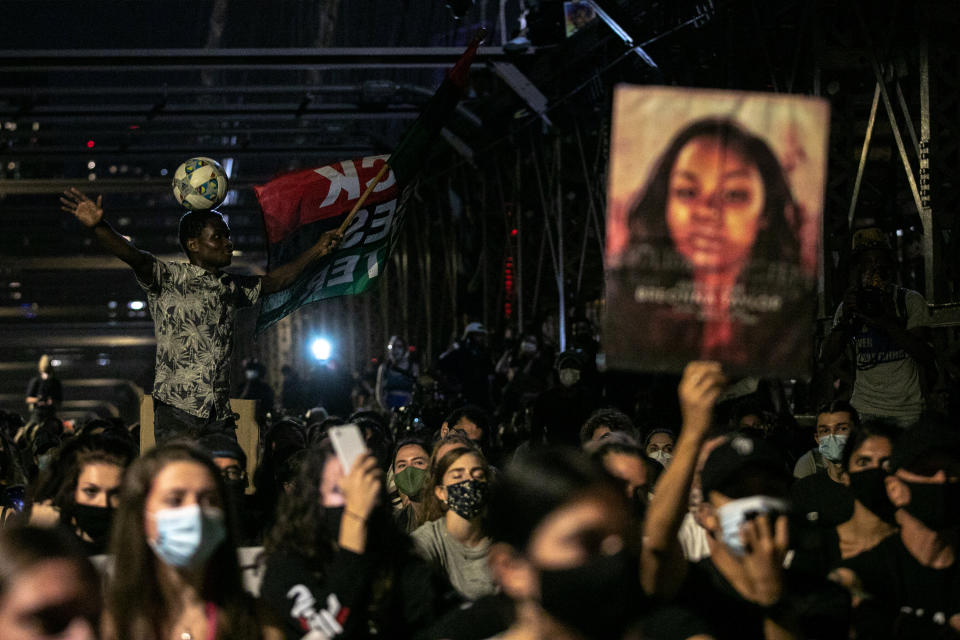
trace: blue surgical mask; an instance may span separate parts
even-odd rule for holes
[[[746,554],[746,548],[740,536],[740,530],[744,523],[757,515],[773,513],[782,514],[788,510],[788,503],[784,500],[768,496],[758,495],[731,501],[715,510],[720,523],[722,540],[726,547],[735,555],[742,556]]]
[[[213,507],[203,507],[195,504],[187,506],[160,510],[153,514],[157,529],[157,538],[149,543],[158,557],[168,565],[179,568],[191,568],[205,563],[226,537],[223,510]]]
[[[842,452],[846,443],[848,436],[843,434],[825,436],[819,440],[818,448],[823,457],[832,462],[839,462],[842,457]]]

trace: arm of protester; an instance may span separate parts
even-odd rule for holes
[[[829,365],[837,361],[843,354],[845,347],[851,339],[852,332],[858,320],[856,294],[856,289],[849,289],[846,293],[842,302],[836,313],[833,326],[821,345],[820,356],[820,362],[825,365]]]
[[[59,509],[49,502],[42,502],[32,506],[30,513],[29,524],[35,526],[43,527],[47,528],[56,526],[60,519],[60,513]]]
[[[360,455],[354,462],[349,473],[341,481],[341,487],[345,500],[344,512],[341,522],[338,543],[340,548],[362,555],[366,547],[368,519],[378,500],[383,484],[382,471],[378,468],[376,458],[368,453]]]
[[[120,234],[103,218],[102,195],[98,196],[95,202],[77,189],[71,188],[65,191],[60,199],[62,210],[72,214],[86,227],[92,230],[99,244],[106,250],[133,268],[139,280],[148,284],[153,281],[153,266],[156,258],[148,252],[138,249],[129,241]]]
[[[648,594],[669,597],[675,594],[686,577],[686,564],[677,535],[689,503],[689,496],[699,452],[712,421],[714,403],[726,383],[719,362],[690,362],[685,369],[678,390],[683,419],[682,429],[675,445],[672,462],[657,482],[644,522],[641,578],[644,589]]]
[[[262,277],[261,293],[266,294],[274,293],[285,289],[292,285],[305,269],[324,256],[328,255],[337,245],[341,241],[342,237],[338,230],[331,230],[322,234],[318,242],[304,252],[294,260],[268,272]]]

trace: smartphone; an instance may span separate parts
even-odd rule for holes
[[[328,432],[335,452],[343,468],[345,474],[349,473],[351,466],[360,454],[367,453],[367,448],[361,432],[358,426],[353,424],[344,425],[331,427]]]

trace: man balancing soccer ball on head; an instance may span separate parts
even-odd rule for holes
[[[233,246],[229,228],[219,213],[207,210],[189,211],[179,221],[179,241],[190,262],[165,262],[148,252],[139,249],[117,232],[103,217],[102,196],[93,201],[77,189],[70,188],[60,198],[63,210],[72,214],[93,233],[101,246],[130,266],[146,294],[157,340],[155,379],[153,388],[155,437],[158,444],[175,436],[199,437],[208,433],[223,432],[235,437],[233,417],[229,404],[229,366],[233,343],[233,324],[236,309],[254,305],[262,294],[270,294],[290,287],[305,269],[332,250],[342,238],[336,229],[324,233],[316,244],[293,261],[270,271],[261,277],[234,275],[221,271],[231,263]]]

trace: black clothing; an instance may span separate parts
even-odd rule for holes
[[[799,479],[792,485],[790,497],[793,511],[798,518],[804,519],[811,524],[826,527],[832,527],[847,521],[853,516],[854,499],[844,485],[833,481],[827,471],[820,471],[811,476]]]
[[[339,548],[325,571],[311,571],[311,561],[297,554],[278,552],[267,558],[260,596],[281,622],[285,635],[289,640],[305,638],[312,630],[318,630],[331,638],[366,638],[374,634],[387,638],[408,638],[431,624],[435,616],[435,592],[432,574],[427,566],[413,555],[405,553],[384,564],[374,553],[360,555]]]
[[[857,608],[855,623],[860,638],[958,638],[960,633],[950,629],[949,621],[952,616],[960,614],[960,560],[947,569],[935,569],[921,565],[905,547],[900,534],[889,537],[875,547],[842,562],[842,566],[851,569],[857,576],[867,597]]]
[[[31,422],[37,423],[55,415],[57,406],[62,402],[63,395],[61,382],[51,374],[45,379],[41,376],[33,377],[28,384],[26,397],[37,397],[37,402],[31,406]],[[54,404],[47,404],[47,400],[52,400]]]
[[[545,391],[535,400],[531,417],[531,437],[534,442],[543,442],[552,446],[565,445],[580,448],[579,432],[582,426],[599,404],[599,396],[594,389],[581,383],[568,388],[559,385]]]
[[[698,633],[709,634],[720,640],[764,639],[763,627],[764,619],[769,617],[788,628],[796,628],[802,638],[847,638],[849,622],[849,596],[844,589],[823,579],[817,579],[790,571],[784,573],[786,588],[780,602],[769,608],[762,607],[743,598],[707,558],[697,563],[689,563],[687,577],[675,602],[677,608],[660,613],[655,609],[643,625],[644,637],[659,640],[682,640]]]
[[[483,640],[491,638],[508,629],[513,622],[515,613],[513,602],[506,596],[502,594],[484,596],[474,601],[465,604],[440,618],[434,626],[424,632],[423,638],[448,638],[458,640]]]
[[[839,537],[835,527],[823,527],[800,521],[791,521],[790,539],[794,556],[790,566],[791,570],[819,577],[825,577],[841,563],[841,555],[839,545]]]

